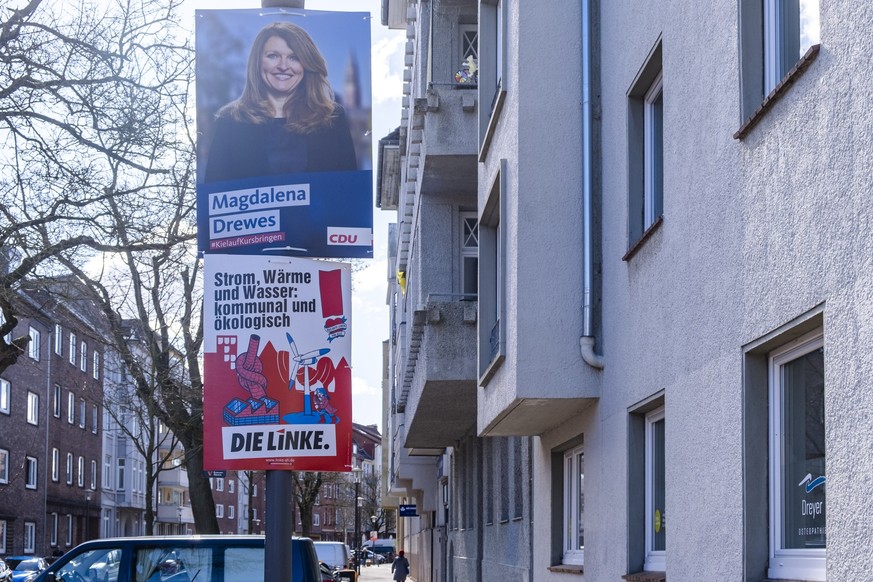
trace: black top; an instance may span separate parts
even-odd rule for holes
[[[229,117],[222,117],[215,120],[211,145],[206,163],[205,182],[212,182],[302,172],[352,171],[357,169],[356,157],[347,119],[343,109],[338,105],[329,125],[323,126],[308,134],[293,133],[284,128],[284,119],[272,119],[260,124],[237,121]]]

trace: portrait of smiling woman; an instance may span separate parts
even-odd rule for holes
[[[295,173],[353,171],[357,169],[356,154],[345,111],[337,101],[327,79],[328,73],[325,60],[308,33],[298,25],[287,22],[273,22],[259,31],[251,47],[247,62],[245,86],[240,97],[219,109],[212,130],[211,144],[206,162],[205,182],[212,182]]]

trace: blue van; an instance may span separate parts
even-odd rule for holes
[[[36,578],[34,582],[264,582],[265,536],[204,535],[200,536],[163,536],[105,539],[86,542],[67,552]],[[318,561],[312,540],[305,538],[293,538],[292,543],[292,582],[322,582]]]

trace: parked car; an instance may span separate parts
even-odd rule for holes
[[[48,563],[44,558],[27,555],[23,556],[10,556],[5,559],[7,564],[12,570],[12,582],[31,582],[37,575],[48,567]]]
[[[325,541],[315,541],[314,545],[319,561],[324,563],[332,570],[350,568],[352,563],[350,548],[343,542]]]
[[[12,570],[8,566],[4,560],[0,557],[0,582],[11,582],[12,578]]]
[[[213,536],[167,536],[103,539],[86,542],[69,551],[36,577],[34,582],[95,582],[94,575],[105,576],[97,582],[264,582],[265,536],[243,536],[217,535]],[[291,582],[323,582],[313,542],[307,538],[293,538],[291,547],[292,571]],[[110,568],[108,564],[118,564]]]

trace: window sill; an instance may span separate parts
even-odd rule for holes
[[[622,579],[628,582],[666,582],[666,572],[646,571],[641,572],[629,574],[622,576]]]
[[[644,231],[642,235],[628,250],[622,258],[623,261],[629,261],[644,244],[660,226],[663,222],[663,214],[655,220],[651,226]]]
[[[791,70],[787,73],[780,83],[766,96],[761,104],[758,108],[742,125],[733,137],[738,140],[741,140],[748,135],[751,131],[764,116],[787,91],[793,83],[797,81],[805,70],[809,67],[816,58],[820,50],[820,43],[810,47]]]
[[[584,570],[582,565],[566,564],[561,564],[557,565],[548,567],[548,570],[553,573],[562,573],[569,574],[582,575]]]

